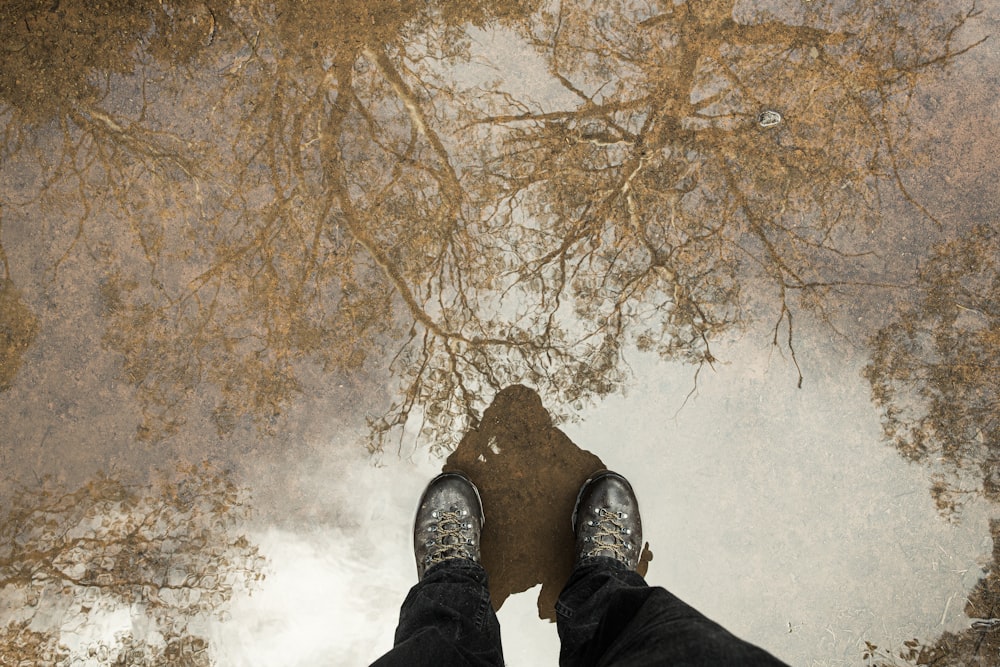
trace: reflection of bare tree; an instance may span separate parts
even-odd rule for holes
[[[130,633],[118,633],[113,641],[98,641],[90,643],[85,649],[70,657],[70,665],[80,662],[101,667],[210,667],[214,664],[210,656],[207,643],[203,638],[184,634],[179,635],[172,631],[165,631],[161,640],[153,642],[138,640]]]
[[[921,272],[922,299],[914,306],[904,311],[873,339],[873,360],[866,370],[876,402],[883,407],[885,432],[905,457],[929,464],[943,475],[932,490],[942,511],[954,512],[962,496],[978,489],[962,489],[957,475],[972,468],[982,480],[982,491],[990,500],[1000,500],[1000,301],[1000,237],[993,226],[980,226],[963,238],[940,246]]]
[[[89,135],[109,140],[85,144],[109,165],[93,171],[74,154],[84,198],[107,185],[132,234],[132,244],[109,240],[92,251],[117,267],[103,287],[110,324],[106,343],[125,355],[125,377],[138,386],[148,407],[145,433],[156,438],[180,424],[197,387],[215,407],[216,424],[224,434],[246,416],[268,429],[300,385],[303,363],[344,378],[367,368],[371,357],[391,357],[400,397],[374,425],[373,449],[411,417],[422,416],[424,431],[439,443],[476,421],[490,395],[513,383],[534,385],[559,414],[616,389],[626,375],[621,352],[626,343],[697,363],[712,362],[711,338],[744,318],[745,293],[775,288],[782,312],[774,328],[791,338],[795,299],[820,309],[830,292],[875,281],[865,262],[886,185],[908,194],[900,172],[907,163],[905,107],[922,72],[945,64],[969,47],[954,43],[958,28],[976,12],[953,15],[943,2],[833,2],[789,20],[767,14],[735,16],[735,4],[693,0],[654,7],[627,2],[517,5],[499,14],[493,3],[444,2],[434,6],[348,0],[318,0],[277,6],[256,2],[210,7],[200,47],[209,66],[185,72],[184,87],[141,48],[132,81],[150,97],[184,103],[145,105],[138,115],[92,108]],[[533,93],[470,83],[460,70],[472,60],[469,24],[490,22],[536,49],[547,70]],[[777,127],[760,128],[756,114],[772,107],[785,117]]]
[[[52,633],[40,632],[30,629],[31,620],[25,620],[18,622],[11,622],[4,627],[0,628],[0,664],[9,665],[18,665],[22,664],[35,665],[55,665],[68,656],[66,650],[58,645],[58,637]]]
[[[164,481],[144,490],[101,475],[74,491],[65,491],[46,481],[39,489],[22,489],[4,508],[0,521],[0,590],[7,599],[20,599],[27,620],[61,617],[61,624],[45,631],[58,638],[60,631],[85,626],[91,613],[124,605],[147,615],[167,638],[165,652],[172,638],[183,644],[188,620],[205,615],[223,615],[225,605],[235,592],[248,589],[263,577],[258,549],[238,532],[247,510],[241,492],[224,473],[206,466],[181,469],[177,481]],[[19,617],[9,621],[0,655],[17,655],[28,643],[39,651],[52,649],[55,641],[28,630]]]
[[[710,337],[741,317],[741,291],[755,271],[778,289],[782,311],[774,331],[785,321],[791,347],[790,293],[802,294],[809,305],[820,307],[830,290],[864,282],[863,254],[871,248],[853,232],[873,233],[880,221],[879,191],[888,181],[907,193],[898,171],[904,162],[905,108],[921,70],[943,64],[962,51],[951,40],[966,16],[953,20],[943,3],[925,3],[919,16],[912,15],[910,3],[853,3],[850,9],[808,12],[798,24],[767,15],[734,17],[735,3],[691,1],[650,11],[645,4],[624,2],[598,8],[557,3],[555,11],[530,26],[529,37],[548,63],[551,74],[578,103],[562,110],[531,100],[494,99],[495,113],[468,119],[495,141],[483,141],[483,177],[501,183],[506,201],[517,202],[494,217],[491,231],[504,237],[509,249],[531,248],[528,260],[512,268],[520,281],[533,280],[545,305],[535,320],[546,327],[561,319],[559,308],[568,300],[582,318],[594,351],[591,361],[617,357],[625,336],[664,355],[711,362]],[[779,109],[785,122],[774,128],[758,128],[757,115],[766,109]],[[511,223],[527,209],[539,225],[535,235]]]
[[[24,302],[13,283],[5,278],[0,278],[0,392],[8,388],[14,380],[18,368],[21,364],[21,358],[34,338],[38,328],[37,321],[34,315]]]
[[[186,65],[213,40],[220,23],[228,18],[229,0],[176,0],[168,4],[154,0],[139,0],[128,3],[106,2],[98,6],[83,0],[61,0],[54,2],[35,0],[9,0],[0,7],[0,47],[3,53],[3,65],[0,69],[0,97],[19,122],[7,126],[7,133],[62,117],[76,120],[78,114],[88,114],[107,95],[113,76],[132,72],[141,61],[136,51],[140,46],[144,55],[177,65]]]
[[[436,253],[445,253],[465,196],[446,150],[393,61],[378,52],[408,26],[437,21],[440,42],[462,52],[461,29],[448,26],[448,20],[483,20],[488,10],[469,2],[444,6],[442,16],[400,12],[398,6],[344,2],[302,3],[278,14],[262,5],[249,5],[244,32],[254,34],[253,49],[236,57],[216,105],[236,104],[216,133],[226,143],[215,198],[200,204],[199,236],[166,241],[145,257],[160,283],[152,290],[141,280],[122,275],[106,282],[104,298],[113,321],[106,342],[126,355],[126,377],[140,386],[150,406],[153,438],[181,421],[192,387],[206,381],[217,388],[215,422],[224,434],[246,415],[268,429],[298,385],[296,364],[307,360],[342,378],[361,371],[369,355],[396,332],[429,327],[443,334],[416,285],[431,278],[426,270]],[[436,383],[429,370],[415,374],[422,388]],[[399,297],[407,310],[402,322],[393,313]],[[178,254],[184,254],[183,272],[171,271]],[[403,350],[400,365],[409,369],[413,356]],[[452,385],[438,382],[447,397]],[[400,411],[408,413],[414,402],[415,396]]]
[[[119,198],[128,191],[125,178],[132,175],[137,162],[152,170],[170,163],[187,170],[182,152],[191,150],[190,143],[155,123],[145,90],[129,91],[138,98],[131,100],[132,115],[106,109],[114,104],[116,85],[135,72],[153,68],[157,62],[178,67],[190,66],[212,41],[228,16],[229,0],[177,0],[169,4],[153,0],[102,4],[99,8],[82,0],[43,2],[36,0],[13,0],[0,6],[0,48],[3,52],[0,68],[0,112],[5,122],[1,149],[6,156],[21,152],[30,153],[44,170],[44,185],[39,197],[59,182],[71,181],[86,207],[90,188],[106,190]],[[53,151],[36,140],[38,130],[56,124],[62,141]]]
[[[163,632],[161,641],[151,642],[135,639],[131,633],[119,633],[115,640],[92,642],[82,650],[73,651],[58,642],[58,634],[50,632],[41,632],[30,629],[31,620],[10,623],[0,630],[0,665],[67,665],[84,664],[103,667],[208,667],[213,664],[208,652],[208,646],[204,639],[189,635],[178,635],[171,631]]]
[[[781,308],[774,339],[784,323],[791,348],[793,298],[821,310],[830,293],[875,281],[865,262],[881,213],[878,197],[887,185],[910,197],[899,172],[907,163],[905,110],[921,72],[942,66],[969,47],[953,43],[958,28],[977,12],[954,15],[944,3],[925,3],[917,14],[905,3],[861,3],[787,23],[768,15],[734,17],[734,3],[690,1],[651,12],[644,3],[551,4],[516,27],[546,61],[552,82],[571,102],[558,102],[495,89],[464,91],[438,83],[435,67],[411,59],[403,46],[394,55],[368,55],[368,61],[405,105],[413,130],[438,165],[457,165],[453,171],[435,171],[443,236],[422,245],[423,266],[389,255],[371,231],[386,228],[386,206],[353,180],[337,178],[346,226],[393,281],[414,317],[405,368],[410,383],[389,427],[410,416],[410,405],[466,405],[484,389],[497,390],[509,382],[528,381],[563,407],[612,390],[622,381],[622,348],[629,340],[666,356],[711,363],[710,339],[743,317],[743,292],[748,284],[776,288]],[[414,91],[445,89],[457,96],[453,113],[442,111]],[[786,121],[774,129],[758,126],[758,112],[777,107]],[[341,150],[327,158],[328,171],[351,166]],[[438,430],[456,415],[445,412],[425,415]],[[466,197],[456,206],[446,195],[454,181]],[[439,147],[452,143],[462,146],[447,159]],[[350,222],[359,201],[367,209]]]
[[[1000,568],[1000,521],[992,520],[990,525],[994,543],[992,563],[988,566],[986,575],[979,580],[967,600],[965,612],[971,623],[971,627],[961,632],[945,632],[931,644],[915,638],[904,642],[904,647],[895,651],[895,655],[868,642],[864,657],[866,664],[884,667],[960,665],[964,667],[988,667],[996,664],[996,659],[1000,649]]]
[[[37,332],[37,321],[30,309],[26,306],[11,279],[8,262],[2,244],[2,208],[0,208],[0,264],[4,270],[0,278],[0,391],[7,389],[13,381],[24,353],[33,340]]]

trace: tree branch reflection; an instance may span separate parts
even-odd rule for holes
[[[941,2],[848,0],[803,8],[794,17],[744,9],[733,2],[633,3],[420,4],[316,0],[285,5],[169,3],[117,19],[136,27],[117,48],[69,73],[81,94],[31,92],[15,82],[33,67],[27,59],[5,63],[3,102],[11,109],[5,148],[21,167],[37,156],[43,178],[32,198],[18,204],[74,222],[63,260],[84,251],[108,266],[101,290],[109,323],[105,344],[124,355],[124,377],[137,386],[146,408],[140,435],[155,441],[180,429],[195,395],[214,406],[215,425],[223,436],[248,419],[272,432],[310,365],[347,383],[389,358],[397,383],[389,410],[372,418],[371,450],[380,452],[410,419],[418,420],[425,440],[448,449],[478,418],[492,394],[513,383],[534,385],[560,418],[619,388],[628,375],[622,352],[630,345],[699,366],[713,363],[712,343],[760,302],[778,303],[773,342],[784,341],[794,357],[793,314],[803,306],[825,316],[857,291],[887,284],[877,257],[886,187],[913,201],[903,175],[916,158],[909,149],[908,107],[922,76],[976,46],[958,41],[961,27],[977,15],[975,7],[957,13]],[[488,29],[523,43],[541,62],[531,86],[482,75],[475,37]],[[13,24],[43,15],[43,9],[23,2],[12,7],[11,38],[28,50],[42,47]],[[32,151],[21,127],[47,122],[59,126],[48,138],[62,152]],[[756,118],[773,108],[785,121],[764,129]],[[128,238],[113,234],[111,220],[125,223]]]
[[[995,296],[1000,292],[1000,242],[995,225],[980,225],[963,238],[941,244],[920,273],[921,300],[904,310],[872,338],[873,356],[866,370],[876,403],[882,408],[884,432],[898,450],[909,459],[926,464],[938,475],[931,492],[943,514],[953,516],[967,498],[982,495],[994,502],[1000,500],[1000,348],[1000,304]]]
[[[207,664],[206,640],[191,634],[200,618],[226,615],[226,605],[235,593],[252,589],[263,577],[263,557],[241,532],[248,510],[244,496],[223,471],[206,465],[181,468],[171,477],[143,489],[102,474],[75,490],[66,490],[47,478],[36,488],[23,487],[7,503],[0,518],[0,594],[14,602],[0,641],[0,656],[32,657],[51,665],[75,652],[65,644],[70,635],[80,636],[90,623],[99,623],[98,613],[123,607],[146,617],[154,631],[144,638],[119,633],[115,646],[103,645],[103,651],[117,654],[128,664],[181,664],[169,658],[174,654],[205,654],[190,664]],[[127,661],[137,653],[148,661]]]

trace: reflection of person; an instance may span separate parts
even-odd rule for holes
[[[562,643],[560,658],[561,667],[618,665],[632,667],[671,665],[784,665],[765,651],[739,639],[659,586],[651,588],[635,570],[643,540],[637,500],[627,479],[616,473],[602,470],[583,483],[571,518],[576,538],[576,565],[556,604],[558,632]],[[479,536],[485,518],[478,490],[463,473],[449,472],[432,479],[419,502],[414,529],[414,546],[419,579],[403,603],[393,649],[374,663],[373,667],[416,666],[504,666],[499,624],[490,600],[486,572],[480,564]]]
[[[468,430],[458,446],[448,457],[442,468],[442,472],[459,471],[467,475],[476,487],[490,516],[481,533],[481,564],[489,574],[489,590],[494,609],[498,611],[510,595],[529,590],[539,584],[537,604],[540,617],[555,622],[557,597],[573,570],[574,535],[569,519],[578,489],[592,472],[607,467],[597,455],[581,448],[555,426],[538,393],[524,385],[512,385],[498,392],[477,426]],[[643,575],[652,555],[647,551],[636,570]]]

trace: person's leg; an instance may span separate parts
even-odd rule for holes
[[[642,577],[619,561],[608,558],[594,558],[578,563],[557,604],[558,627],[562,645],[559,664],[563,667],[625,665],[632,667],[671,665],[780,665],[784,664],[763,650],[736,637],[664,589],[648,586]]]
[[[433,566],[411,590],[403,604],[392,650],[374,663],[374,667],[466,666],[502,667],[503,659],[500,638],[500,627],[489,596],[486,571],[478,564],[467,560],[453,560]]]
[[[638,505],[630,486],[624,478],[614,473],[601,473],[584,483],[572,518],[577,535],[577,564],[557,603],[557,627],[562,644],[560,667],[621,666],[638,667],[669,665],[780,665],[784,664],[763,650],[738,638],[662,588],[649,586],[635,570],[642,541]]]
[[[372,667],[421,666],[448,667],[503,667],[503,660],[499,623],[490,600],[487,573],[480,564],[479,537],[484,518],[478,491],[466,477],[458,473],[441,474],[430,482],[421,500],[414,526],[414,545],[419,581],[411,590],[403,604],[392,650],[374,663]]]

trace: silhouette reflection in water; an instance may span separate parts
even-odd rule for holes
[[[542,585],[538,600],[538,617],[555,622],[555,602],[572,569],[574,537],[569,518],[580,486],[591,474],[607,467],[596,455],[580,448],[554,426],[537,393],[523,385],[514,385],[500,391],[485,412],[479,428],[470,430],[447,460],[442,470],[465,472],[479,489],[488,514],[482,535],[482,562],[490,577],[490,594],[495,608],[499,609],[509,595]],[[647,543],[637,571],[645,577],[652,554]]]

